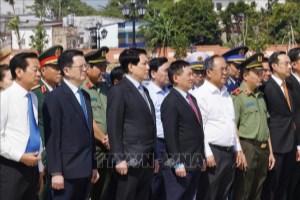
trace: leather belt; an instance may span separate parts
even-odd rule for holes
[[[213,144],[210,144],[211,146],[223,151],[229,152],[233,152],[234,148],[234,146],[221,146]]]
[[[244,138],[240,137],[240,140],[243,141],[250,143],[259,147],[262,149],[264,149],[268,146],[268,142],[261,142],[254,139],[252,139]]]

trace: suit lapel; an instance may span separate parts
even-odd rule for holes
[[[78,101],[76,97],[72,91],[66,84],[63,80],[61,84],[61,85],[63,88],[65,92],[66,96],[70,103],[73,107],[75,111],[79,114],[81,118],[84,122],[84,123],[87,127],[88,128],[89,128],[86,122],[86,120],[82,109],[81,106]]]

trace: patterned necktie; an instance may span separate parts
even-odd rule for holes
[[[27,153],[38,152],[40,148],[40,134],[39,129],[37,125],[37,123],[35,119],[32,102],[32,98],[30,94],[31,93],[27,93],[28,103],[28,111],[29,121],[30,133],[28,141],[25,152]]]
[[[291,111],[291,105],[290,101],[289,94],[286,84],[285,80],[282,84],[285,97],[287,102],[290,109]]]
[[[151,112],[151,110],[150,104],[144,90],[142,85],[139,85],[138,89],[141,94],[146,102]]]
[[[200,114],[200,112],[199,114],[196,106],[192,99],[191,95],[189,94],[187,94],[187,98],[189,102],[189,103],[197,117],[198,121],[198,122],[202,124],[202,118]]]
[[[87,124],[88,124],[88,118],[86,106],[83,94],[81,89],[78,89],[78,92],[80,96],[80,102],[83,113],[84,113]]]

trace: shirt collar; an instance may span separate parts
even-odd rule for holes
[[[187,92],[186,92],[182,90],[177,87],[174,87],[174,89],[176,89],[186,100],[187,96]]]
[[[169,89],[166,87],[165,87],[162,89],[155,84],[151,81],[150,82],[148,85],[148,88],[152,88],[150,89],[156,94],[161,93],[165,93],[169,92]]]
[[[236,80],[235,80],[229,76],[230,81],[234,84],[236,84]]]
[[[140,83],[129,75],[130,74],[126,74],[126,77],[129,81],[133,83],[136,88],[137,88],[142,84]]]
[[[208,89],[209,89],[211,93],[223,93],[227,91],[226,85],[225,87],[224,84],[221,89],[221,90],[214,85],[210,82],[206,80],[205,80],[204,84],[206,84]]]
[[[274,75],[271,75],[271,76],[277,84],[281,87],[283,82],[282,80]]]
[[[300,78],[297,74],[292,72],[292,73],[299,83],[300,83]]]
[[[248,96],[252,95],[255,96],[259,95],[261,93],[259,89],[257,87],[254,91],[253,93],[251,90],[247,89],[246,85],[244,81],[243,80],[240,86],[240,88],[242,88],[245,93],[248,93],[248,95],[246,94]]]
[[[50,92],[54,89],[53,88],[47,84],[45,80],[42,78],[41,79],[41,80],[46,86]]]
[[[28,93],[31,93],[29,92],[19,84],[15,81],[13,81],[12,86],[14,86],[15,87],[17,91],[20,95],[25,97]]]
[[[67,85],[72,91],[75,95],[77,93],[79,88],[77,87],[73,84],[64,78],[64,81]]]

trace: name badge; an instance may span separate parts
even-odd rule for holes
[[[254,103],[252,102],[247,102],[246,106],[249,107],[254,106]]]
[[[95,97],[91,97],[91,101],[97,101],[97,98]]]

